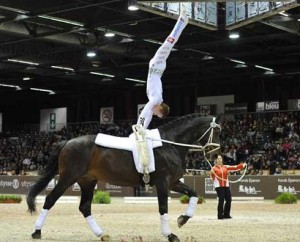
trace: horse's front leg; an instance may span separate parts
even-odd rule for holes
[[[177,192],[178,192],[182,194],[188,195],[190,199],[189,198],[189,203],[183,215],[179,216],[178,220],[177,218],[177,223],[179,228],[186,224],[189,219],[194,215],[198,200],[198,196],[195,190],[194,190],[190,188],[179,180],[178,181],[173,184],[172,183],[171,190]]]
[[[180,242],[180,241],[177,236],[172,233],[169,225],[168,206],[168,198],[169,184],[167,180],[168,179],[160,179],[159,181],[155,182],[155,186],[157,191],[158,202],[159,208],[161,227],[161,231],[164,237],[167,237],[169,242]]]

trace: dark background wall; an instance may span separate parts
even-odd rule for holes
[[[115,120],[133,119],[137,119],[137,104],[142,103],[146,103],[147,99],[145,91],[146,87],[132,87],[115,89],[102,87],[102,89],[96,91],[92,89],[88,91],[79,91],[76,93],[49,95],[45,93],[24,91],[12,91],[11,88],[0,88],[0,112],[3,113],[3,126],[19,124],[38,124],[40,121],[40,109],[63,107],[68,107],[67,122],[99,121],[100,107],[114,106],[115,110]],[[290,79],[281,77],[273,78],[266,77],[265,79],[237,80],[212,81],[203,83],[200,81],[196,84],[191,84],[185,85],[183,80],[181,86],[172,86],[164,87],[164,101],[170,105],[171,109],[171,116],[178,116],[194,112],[197,98],[202,96],[235,95],[235,102],[240,103],[244,102],[248,103],[248,112],[255,112],[255,105],[257,101],[280,100],[280,109],[287,110],[287,99],[300,99],[300,80],[296,78]]]

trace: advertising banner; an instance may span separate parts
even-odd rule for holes
[[[246,113],[248,111],[248,107],[247,103],[237,103],[235,104],[225,104],[224,110],[225,112],[225,114],[231,114],[242,113]]]
[[[289,99],[288,102],[288,110],[300,110],[300,99]]]
[[[232,196],[237,197],[264,197],[264,199],[274,199],[283,192],[291,193],[300,198],[300,175],[283,176],[285,175],[273,176],[246,176],[237,183],[230,183]],[[0,189],[3,194],[27,194],[38,178],[38,176],[4,176],[0,176]],[[211,179],[207,176],[201,176],[193,175],[193,176],[184,176],[184,183],[197,192],[198,194],[207,198],[213,198],[217,196]],[[95,189],[109,192],[111,196],[121,197],[126,196],[133,196],[134,191],[134,187],[123,186],[123,187],[99,181]],[[64,195],[80,196],[80,186],[76,183],[66,190]],[[39,195],[45,195],[52,191],[59,178],[57,175]],[[145,191],[145,189],[141,189],[141,196],[156,196],[155,189],[150,188],[149,191]],[[240,176],[231,175],[228,180],[234,181],[238,180]],[[180,195],[176,193],[170,193],[171,197],[177,197]]]

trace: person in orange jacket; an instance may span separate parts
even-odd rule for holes
[[[231,219],[232,217],[230,216],[231,204],[232,199],[231,192],[229,185],[228,176],[228,172],[238,171],[244,169],[246,166],[246,164],[239,164],[234,166],[224,165],[223,164],[223,159],[221,155],[218,155],[215,161],[215,165],[214,166],[210,172],[210,176],[214,183],[214,185],[218,198],[218,219]],[[224,204],[224,200],[225,202],[225,207]]]

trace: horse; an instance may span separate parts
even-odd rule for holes
[[[30,190],[27,196],[28,211],[32,213],[36,211],[35,198],[47,185],[54,176],[59,174],[59,178],[58,182],[52,191],[47,195],[42,209],[35,223],[35,231],[31,236],[35,239],[40,239],[42,228],[49,210],[53,207],[56,202],[63,194],[67,188],[77,182],[81,189],[81,197],[79,206],[79,210],[87,221],[91,229],[96,236],[100,237],[101,241],[111,241],[110,235],[104,233],[102,229],[93,218],[91,212],[91,205],[95,186],[98,180],[120,186],[145,186],[144,182],[142,178],[143,174],[137,172],[131,151],[104,147],[95,144],[96,135],[84,135],[72,139],[68,141],[62,141],[57,143],[50,156],[50,160],[40,175],[37,181]],[[150,186],[155,187],[156,189],[158,201],[162,235],[170,242],[180,242],[179,238],[171,232],[169,225],[168,210],[168,197],[170,190],[176,192],[190,196],[189,203],[183,215],[180,215],[177,220],[178,227],[182,227],[192,217],[196,208],[198,197],[198,193],[179,180],[185,173],[185,157],[192,144],[197,142],[203,145],[207,144],[209,139],[214,143],[218,145],[220,138],[220,126],[214,122],[215,118],[198,114],[190,114],[176,119],[157,127],[164,145],[154,149],[155,165],[155,171],[150,173]]]

